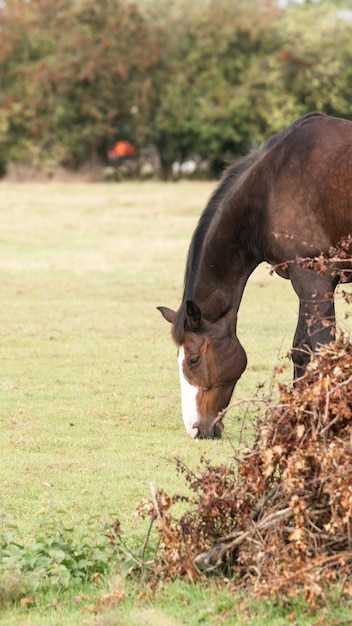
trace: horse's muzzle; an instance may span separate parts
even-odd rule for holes
[[[211,423],[210,428],[205,428],[199,421],[193,424],[193,429],[197,429],[198,433],[195,437],[197,439],[221,439],[224,428],[221,421]]]

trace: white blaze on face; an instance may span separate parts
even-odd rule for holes
[[[198,428],[193,428],[193,424],[199,420],[199,415],[196,402],[196,397],[198,392],[198,388],[190,384],[185,377],[183,370],[184,354],[184,348],[181,346],[178,353],[178,362],[180,379],[181,389],[181,402],[183,419],[187,433],[194,438],[198,435]]]

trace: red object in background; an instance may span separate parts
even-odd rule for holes
[[[108,151],[108,158],[115,161],[125,157],[131,156],[135,154],[136,150],[135,146],[128,141],[124,140],[122,141],[118,141],[113,147],[113,148]]]

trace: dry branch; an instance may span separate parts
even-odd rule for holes
[[[261,593],[285,594],[294,587],[302,588],[311,601],[339,577],[352,575],[352,344],[342,334],[336,342],[323,347],[307,368],[306,374],[294,385],[279,385],[279,400],[275,405],[268,399],[265,413],[257,422],[254,445],[239,458],[234,459],[232,466],[213,466],[205,460],[199,477],[178,462],[178,468],[184,475],[194,495],[188,499],[189,510],[178,520],[171,515],[172,505],[180,496],[169,497],[164,491],[153,488],[149,514],[156,520],[161,543],[161,551],[154,564],[154,573],[163,579],[180,576],[195,578],[217,570],[232,576],[235,585],[250,585]]]

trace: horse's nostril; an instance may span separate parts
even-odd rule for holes
[[[195,433],[196,434],[192,435],[195,439],[200,438],[201,438],[201,426],[199,422],[195,422],[192,426],[192,429],[194,429]]]
[[[196,426],[196,428],[192,427],[193,428],[188,431],[189,436],[193,439],[197,439],[199,436],[199,430]]]

